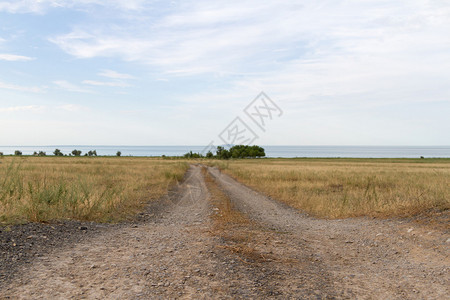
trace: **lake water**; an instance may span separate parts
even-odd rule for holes
[[[281,157],[285,158],[294,157],[343,157],[366,158],[419,158],[420,156],[450,158],[450,146],[263,146],[268,157]],[[163,155],[170,156],[181,156],[189,151],[198,152],[202,152],[206,146],[106,146],[54,145],[52,146],[0,146],[0,152],[6,154],[13,154],[15,150],[20,150],[25,155],[31,155],[35,151],[43,151],[52,156],[53,151],[57,148],[66,154],[71,153],[73,149],[81,150],[83,154],[91,150],[96,150],[98,155],[116,155],[117,151],[121,151],[122,156],[159,156]]]

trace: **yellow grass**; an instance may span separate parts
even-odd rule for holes
[[[180,161],[173,161],[149,158],[105,157],[2,157],[0,161],[0,223],[15,223],[31,221],[40,222],[66,218],[93,221],[112,222],[122,220],[138,212],[149,201],[159,198],[166,193],[169,187],[177,181],[181,180],[188,167],[187,163]]]
[[[212,177],[203,169],[203,173],[206,185],[210,194],[210,202],[214,208],[212,216],[213,224],[210,233],[220,238],[223,244],[218,247],[229,251],[237,255],[240,260],[245,263],[260,261],[265,258],[254,247],[258,239],[257,235],[259,232],[254,224],[243,214],[236,209],[228,197],[218,186]]]
[[[450,209],[450,160],[446,159],[426,160],[396,159],[262,159],[258,160],[234,160],[227,162],[217,162],[225,171],[240,181],[264,193],[289,205],[318,217],[333,218],[340,218],[360,216],[384,217],[391,216],[409,216],[432,210],[444,211]]]

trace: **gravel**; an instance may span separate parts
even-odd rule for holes
[[[204,181],[200,166],[192,166],[185,176],[185,180],[166,197],[151,205],[134,219],[117,225],[106,225],[66,221],[49,224],[28,224],[1,228],[0,294],[7,299],[48,299],[59,298],[92,299],[217,298],[221,299],[238,298],[259,299],[263,298],[338,299],[356,298],[403,299],[444,299],[449,293],[449,269],[448,230],[417,223],[412,220],[376,220],[363,218],[342,220],[320,220],[312,218],[252,190],[213,168],[208,169],[215,179],[216,183],[229,197],[236,208],[253,221],[238,228],[249,235],[241,237],[258,253],[260,259],[253,259],[230,250],[230,242],[214,234],[213,223],[210,216],[219,213],[210,203],[210,195]]]

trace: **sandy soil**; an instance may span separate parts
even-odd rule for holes
[[[380,220],[358,219],[328,221],[310,218],[269,198],[255,192],[213,168],[208,169],[217,184],[228,196],[236,208],[256,222],[248,225],[250,246],[259,253],[259,260],[229,250],[228,242],[213,232],[211,215],[219,213],[211,204],[210,196],[201,171],[201,166],[192,166],[179,188],[159,204],[164,208],[153,214],[151,209],[142,217],[142,221],[107,227],[78,241],[55,247],[46,254],[18,267],[14,278],[1,289],[0,298],[27,299],[85,299],[213,298],[296,298],[329,299],[338,298],[385,299],[443,299],[449,296],[449,232],[400,220]]]
[[[275,229],[288,232],[291,240],[308,247],[333,278],[333,289],[341,294],[359,298],[398,299],[410,298],[441,299],[449,296],[449,269],[450,265],[449,254],[449,232],[433,230],[429,227],[398,220],[371,220],[362,218],[341,220],[320,220],[308,217],[267,197],[257,193],[223,174],[217,169],[210,168],[211,172],[239,209],[260,222]]]

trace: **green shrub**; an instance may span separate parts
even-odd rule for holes
[[[76,149],[72,151],[72,155],[75,156],[81,156],[82,151],[78,150],[77,151]]]
[[[62,153],[60,149],[54,149],[56,150],[52,153],[56,156],[64,156],[64,154]]]

